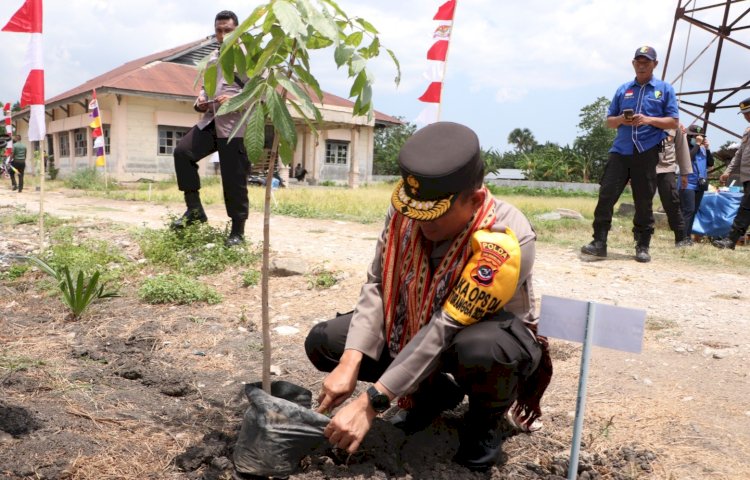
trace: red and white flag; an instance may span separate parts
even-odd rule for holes
[[[27,33],[31,35],[26,61],[27,76],[21,95],[21,107],[30,106],[29,135],[29,141],[40,141],[44,139],[46,134],[44,100],[44,73],[42,51],[42,0],[26,0],[23,4],[10,19],[1,31]]]
[[[449,0],[440,6],[434,18],[437,23],[433,36],[434,42],[426,54],[429,62],[429,69],[425,76],[430,83],[419,100],[428,104],[416,119],[417,124],[422,126],[439,121],[440,111],[440,106],[442,95],[443,79],[445,75],[446,63],[456,4],[456,0]]]

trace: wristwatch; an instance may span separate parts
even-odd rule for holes
[[[369,400],[369,402],[373,409],[378,413],[382,413],[386,411],[390,406],[390,400],[388,396],[382,393],[376,389],[374,384],[367,389],[367,393]]]

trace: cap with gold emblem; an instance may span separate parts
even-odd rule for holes
[[[430,221],[440,217],[447,212],[455,198],[456,194],[470,187],[484,167],[480,152],[480,145],[477,135],[468,127],[452,122],[437,122],[420,129],[404,143],[400,151],[398,161],[402,176],[395,188],[391,200],[395,209],[402,214],[415,220]]]
[[[743,113],[742,114],[750,112],[750,97],[742,101],[741,101],[739,105],[740,111],[739,113]]]

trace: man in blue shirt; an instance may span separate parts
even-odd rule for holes
[[[607,257],[606,245],[614,208],[626,185],[630,181],[635,207],[633,234],[636,242],[636,262],[650,262],[649,251],[650,240],[654,230],[652,203],[656,186],[656,168],[662,143],[667,134],[665,130],[678,128],[678,107],[673,87],[668,83],[654,78],[653,72],[658,64],[655,50],[649,46],[643,46],[636,50],[632,64],[635,71],[635,79],[624,84],[617,89],[608,111],[607,126],[618,130],[600,183],[599,199],[594,214],[593,231],[593,241],[581,248],[581,253],[599,257]]]

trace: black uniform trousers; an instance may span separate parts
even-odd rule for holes
[[[732,224],[732,229],[738,233],[738,237],[740,237],[746,233],[748,228],[750,225],[750,181],[743,182],[744,194],[737,213]]]
[[[17,186],[18,192],[23,191],[24,181],[25,163],[15,163],[15,162],[11,164],[14,169],[18,172],[18,182],[16,182],[16,177],[15,173],[12,168],[9,173],[10,174],[11,182],[13,186]]]
[[[595,238],[598,234],[605,234],[610,230],[614,207],[629,180],[633,194],[635,209],[633,232],[636,238],[649,237],[654,233],[653,200],[656,188],[656,168],[660,146],[658,145],[641,153],[634,149],[633,155],[623,155],[610,152],[600,184],[599,198],[594,214],[593,230]]]
[[[676,241],[683,238],[686,230],[686,226],[681,209],[680,195],[677,188],[677,175],[673,172],[666,173],[657,173],[657,187],[659,196],[663,207],[667,217],[670,228],[675,234]]]
[[[504,313],[494,318],[490,318],[462,329],[455,336],[451,344],[442,354],[438,368],[440,372],[451,373],[460,387],[469,397],[471,409],[485,413],[503,413],[517,397],[519,383],[537,369],[542,353],[540,347],[521,320]],[[311,330],[305,342],[305,347],[308,357],[319,371],[330,372],[337,366],[343,353],[352,315],[351,311],[329,321],[320,323]],[[375,359],[364,356],[359,370],[358,381],[376,382],[393,360],[385,347],[379,358]]]
[[[198,161],[216,151],[219,153],[221,174],[225,205],[227,214],[232,219],[243,220],[248,218],[249,208],[247,181],[250,166],[241,137],[235,137],[230,141],[226,138],[216,138],[215,122],[212,122],[202,130],[195,126],[179,141],[174,151],[174,159],[176,176],[179,190],[184,191],[198,191],[201,186],[198,171]]]

